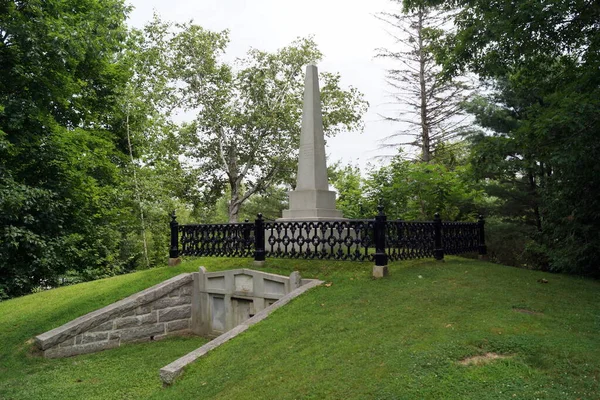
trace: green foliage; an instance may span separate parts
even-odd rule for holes
[[[482,194],[472,182],[469,165],[449,167],[443,164],[435,163],[419,163],[403,160],[401,156],[396,156],[389,165],[371,171],[365,185],[365,191],[367,199],[367,206],[371,213],[375,212],[376,205],[381,201],[388,218],[411,220],[432,220],[435,213],[439,212],[442,219],[454,221],[459,220],[474,220],[481,211],[478,204],[483,201]]]
[[[239,221],[245,221],[254,222],[258,213],[263,214],[263,218],[267,220],[274,220],[282,217],[282,210],[286,209],[288,204],[288,192],[284,187],[271,186],[262,193],[252,196],[242,206],[239,213]],[[193,210],[192,217],[195,222],[204,223],[227,223],[229,220],[229,209],[230,193],[226,189],[224,193],[214,204],[204,204],[203,208],[198,207]]]
[[[0,219],[0,291],[9,296],[27,293],[34,287],[57,284],[57,276],[70,268],[97,270],[112,273],[122,267],[110,257],[115,252],[114,227],[119,177],[118,166],[123,159],[121,133],[113,124],[112,116],[119,87],[124,84],[127,75],[114,63],[126,39],[125,17],[128,10],[122,1],[110,0],[52,1],[4,2],[0,5],[0,67],[3,72],[0,81],[0,161]]]
[[[258,213],[262,213],[265,220],[274,220],[282,217],[282,210],[288,208],[288,192],[285,188],[281,187],[272,186],[260,194],[250,197],[246,203],[242,207],[240,214],[240,219],[245,220],[254,221],[256,218]]]
[[[457,31],[448,41],[448,51],[437,54],[448,76],[469,68],[493,84],[492,95],[472,103],[471,110],[486,132],[474,137],[474,167],[479,177],[494,180],[489,187],[498,197],[502,206],[497,215],[510,222],[516,222],[520,213],[525,233],[534,225],[535,251],[542,253],[540,266],[553,270],[598,276],[600,272],[596,262],[600,249],[600,217],[598,213],[600,186],[600,171],[596,155],[600,150],[598,136],[600,129],[600,32],[600,6],[594,2],[550,1],[529,0],[517,2],[506,0],[491,3],[484,0],[434,1],[425,2],[460,8],[455,20]],[[418,8],[423,1],[404,1],[407,8]]]
[[[362,177],[361,172],[358,168],[349,165],[343,166],[338,163],[332,166],[329,173],[330,180],[337,192],[337,208],[343,211],[344,216],[348,218],[371,218],[377,214],[377,205],[382,204],[388,219],[421,220],[432,220],[437,211],[443,219],[452,221],[475,220],[480,213],[488,209],[490,201],[475,182],[474,175],[465,153],[465,146],[448,146],[440,145],[436,152],[435,162],[427,163],[408,161],[401,154],[395,157],[387,164],[371,168],[366,177]]]
[[[178,125],[173,121],[173,115],[180,103],[179,90],[173,80],[171,70],[176,67],[171,54],[184,44],[180,36],[169,34],[173,25],[161,21],[157,15],[141,31],[133,30],[129,36],[127,48],[120,61],[121,67],[130,72],[127,85],[123,87],[119,98],[120,106],[114,114],[126,132],[129,161],[121,169],[122,183],[121,190],[122,208],[129,215],[121,215],[120,228],[119,258],[131,268],[143,268],[152,267],[162,263],[167,255],[167,246],[169,235],[167,215],[173,210],[177,210],[179,221],[185,224],[189,212],[184,201],[190,185],[179,159],[180,144],[176,134]],[[189,35],[184,40],[198,40]],[[213,37],[209,35],[208,40],[214,45]],[[181,29],[187,29],[189,24],[183,24]]]
[[[290,184],[295,171],[301,123],[304,65],[319,61],[322,56],[313,39],[299,39],[273,53],[252,49],[245,58],[238,59],[235,64],[211,64],[213,70],[204,74],[186,75],[187,68],[194,68],[195,63],[204,62],[204,58],[195,58],[196,50],[192,48],[178,56],[186,60],[186,68],[173,70],[175,75],[183,82],[182,101],[183,106],[196,112],[196,119],[181,132],[190,166],[198,176],[198,190],[206,194],[208,200],[216,200],[228,188],[230,195],[228,207],[229,220],[233,222],[238,219],[241,207],[252,195],[265,193],[272,185]],[[362,129],[361,115],[366,111],[367,104],[355,88],[341,89],[339,74],[321,73],[320,78],[324,129],[326,135],[331,136],[343,130]],[[212,50],[219,55],[224,47]]]
[[[360,169],[358,167],[349,165],[343,166],[339,163],[335,163],[329,170],[329,178],[331,185],[333,185],[337,192],[336,208],[342,212],[345,218],[357,219],[371,217],[373,215],[365,215],[365,211],[363,203],[366,199],[364,197],[364,183],[362,178]]]

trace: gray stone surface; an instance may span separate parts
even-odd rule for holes
[[[62,347],[66,347],[75,345],[75,337],[72,338],[67,340],[59,344],[61,345],[58,346]]]
[[[82,339],[81,343],[84,344],[108,340],[109,333],[107,332],[98,332],[96,333],[86,333],[82,334]]]
[[[154,301],[164,296],[173,290],[186,284],[192,282],[192,273],[179,275],[153,287],[141,292],[133,296],[138,296],[135,300],[137,304],[135,305],[143,305],[150,302]]]
[[[154,336],[166,333],[165,332],[165,323],[160,323],[155,325],[141,326],[133,328],[125,329],[119,331],[111,332],[110,337],[113,338],[119,337],[121,342],[125,342],[142,339],[149,340]]]
[[[195,277],[194,285],[198,293],[192,303],[193,310],[192,317],[192,332],[208,337],[215,337],[235,327],[242,321],[250,317],[268,306],[272,300],[277,300],[296,288],[301,279],[299,273],[290,275],[294,278],[248,269],[237,269],[207,273],[200,270]]]
[[[189,330],[190,328],[190,319],[186,319],[184,320],[178,320],[172,321],[167,323],[166,332],[168,333],[176,331],[185,330]]]
[[[139,326],[145,324],[152,324],[157,322],[157,312],[152,312],[150,313],[131,317],[121,318],[114,320],[114,329],[117,330],[130,327]]]
[[[373,266],[373,270],[372,274],[374,278],[381,278],[385,277],[389,275],[389,270],[387,266]]]
[[[191,318],[191,305],[185,305],[183,306],[175,307],[162,310],[159,310],[158,318],[159,322],[164,322],[182,319]]]
[[[134,316],[135,314],[135,310],[133,309],[129,311],[122,314],[121,317],[125,317]]]
[[[185,285],[180,288],[180,295],[183,296],[188,295],[186,296],[191,296],[192,292],[192,284],[189,284]]]
[[[139,321],[138,318],[134,317],[127,317],[125,318],[119,318],[114,321],[114,329],[118,330],[120,329],[137,326],[139,325]]]
[[[42,350],[48,350],[52,348],[69,348],[72,343],[76,346],[96,344],[99,339],[108,335],[94,333],[111,332],[110,337],[117,338],[117,347],[123,340],[138,339],[134,331],[138,330],[142,336],[147,336],[146,332],[151,331],[150,335],[161,330],[164,334],[165,325],[156,325],[158,311],[152,312],[153,303],[166,299],[158,304],[167,320],[189,318],[191,295],[179,296],[181,286],[191,287],[192,275],[188,273],[179,275],[103,308],[87,314],[50,331],[43,333],[35,338],[37,346]],[[60,357],[71,352],[58,350],[43,353],[53,357]],[[91,352],[93,348],[104,349],[101,347],[87,346],[82,352]],[[177,305],[172,312],[168,307],[171,305]],[[74,350],[70,351],[74,354],[81,354]],[[178,297],[164,297],[170,294]],[[187,312],[181,308],[187,306]],[[114,329],[118,330],[118,334],[114,334]],[[111,340],[110,346],[114,346]],[[127,331],[130,327],[132,331]]]
[[[150,313],[152,310],[152,306],[150,305],[146,305],[144,306],[140,306],[136,308],[136,315],[141,315]]]
[[[308,65],[306,71],[301,134],[300,141],[297,181],[295,190],[289,193],[289,209],[283,211],[281,220],[322,220],[341,219],[343,216],[341,212],[335,208],[335,192],[329,190],[327,171],[320,93],[318,79],[318,71],[316,65]]]
[[[96,332],[109,331],[113,329],[113,321],[111,320],[99,325],[98,326],[94,328],[89,330],[89,332]]]
[[[186,304],[191,304],[191,296],[187,295],[186,296],[174,297],[166,297],[156,300],[153,304],[153,309],[155,310],[178,306]]]
[[[44,351],[44,357],[49,358],[59,358],[75,356],[76,355],[92,353],[99,351],[119,347],[119,340],[108,340],[110,341],[97,342],[86,344],[72,346],[66,347],[55,347]]]
[[[290,275],[289,280],[290,278],[290,290],[294,290],[302,286],[302,281],[300,273],[297,271],[293,271]]]

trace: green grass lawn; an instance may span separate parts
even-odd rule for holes
[[[294,399],[301,398],[366,399],[600,399],[600,282],[565,276],[517,269],[461,258],[450,258],[444,263],[421,261],[390,263],[391,277],[377,281],[370,278],[371,263],[284,260],[268,259],[264,271],[286,274],[298,269],[304,277],[317,277],[332,283],[309,291],[231,341],[189,366],[172,387],[163,388],[158,377],[158,369],[207,341],[196,337],[173,338],[158,342],[130,344],[117,349],[65,359],[45,360],[32,353],[32,337],[182,272],[194,271],[202,264],[209,270],[252,267],[251,259],[193,259],[175,268],[161,268],[44,292],[0,303],[0,399]],[[460,360],[489,353],[506,356],[481,365],[461,365]]]

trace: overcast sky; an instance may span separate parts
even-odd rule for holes
[[[341,159],[345,163],[357,164],[363,168],[376,157],[383,154],[395,154],[393,149],[379,150],[381,140],[394,132],[394,126],[382,120],[379,114],[390,115],[396,106],[391,105],[388,95],[389,89],[384,82],[385,70],[391,65],[384,60],[374,58],[376,47],[393,47],[393,40],[385,31],[384,24],[373,16],[378,12],[393,10],[396,5],[389,0],[307,0],[301,1],[264,0],[128,0],[134,9],[130,15],[129,25],[141,27],[150,20],[155,10],[163,20],[182,22],[193,19],[195,23],[211,30],[229,30],[231,39],[227,52],[227,60],[241,57],[252,47],[268,51],[274,51],[288,44],[296,38],[313,35],[325,58],[318,66],[320,71],[339,72],[342,77],[342,85],[357,87],[371,105],[365,117],[365,129],[362,134],[345,132],[327,141],[328,164]]]

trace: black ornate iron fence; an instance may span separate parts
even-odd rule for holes
[[[245,223],[217,224],[200,224],[180,225],[178,230],[181,246],[180,254],[194,256],[217,256],[248,257],[253,255],[254,251],[254,224],[247,222]]]
[[[312,221],[264,222],[266,257],[316,259],[325,259],[363,261],[370,259],[369,249],[372,245],[373,241],[372,235],[373,221],[369,220],[344,220],[340,221]]]
[[[249,222],[220,224],[197,224],[179,225],[173,211],[171,225],[171,239],[170,258],[175,259],[181,255],[190,256],[253,257],[257,261],[264,261],[266,257],[283,258],[345,260],[358,261],[374,261],[376,266],[385,266],[390,261],[432,257],[441,261],[445,254],[459,254],[477,252],[483,257],[486,253],[484,219],[480,215],[479,222],[443,222],[437,213],[433,221],[417,222],[397,220],[388,221],[380,205],[378,214],[374,219],[322,221],[265,221],[260,213],[254,223]]]

